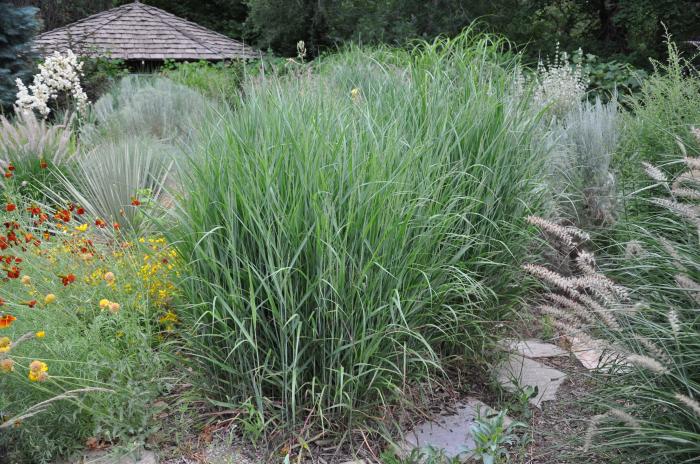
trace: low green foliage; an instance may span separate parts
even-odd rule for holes
[[[519,422],[511,422],[507,424],[506,419],[507,409],[489,417],[485,417],[479,414],[475,420],[475,424],[470,427],[470,431],[475,441],[474,457],[485,464],[499,464],[510,462],[510,452],[509,447],[525,444],[516,432],[517,429],[526,428],[526,424]]]
[[[204,60],[195,62],[184,62],[166,61],[162,70],[163,75],[177,83],[199,91],[208,98],[227,100],[231,102],[235,101],[239,92],[243,80],[245,64],[240,62],[225,62],[213,64]]]

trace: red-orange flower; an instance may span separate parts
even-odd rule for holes
[[[8,171],[7,170],[4,174],[4,177],[7,178],[12,178],[13,176],[12,172]]]
[[[7,212],[11,212],[16,210],[16,205],[12,203],[7,203],[5,208]]]
[[[60,220],[67,223],[71,220],[71,213],[70,211],[66,209],[62,209],[57,212],[56,213],[54,217],[55,219]]]
[[[17,318],[9,314],[5,314],[1,316],[0,317],[0,328],[6,328],[12,325],[12,324],[16,319]]]
[[[95,225],[98,227],[103,228],[107,225],[106,224],[103,220],[98,218],[97,220],[96,218]]]
[[[66,286],[76,281],[76,276],[72,273],[65,276],[61,276],[62,282],[64,286]]]
[[[7,277],[11,279],[15,279],[19,278],[21,270],[15,266],[11,267],[13,268],[7,270]]]
[[[81,207],[78,207],[76,211],[76,214],[81,215],[83,215],[85,213],[85,209]]]
[[[39,165],[41,169],[45,169],[49,166],[48,165],[46,161],[42,159],[41,161],[40,159],[40,163]]]
[[[8,171],[14,171],[15,169],[14,165],[11,163],[10,162],[7,168]]]
[[[132,206],[140,206],[141,204],[141,203],[136,197],[132,198],[131,203]]]
[[[115,230],[119,230],[120,228],[120,224],[116,222],[113,225],[113,226]]]
[[[37,300],[32,300],[21,303],[31,308],[33,308],[36,306],[37,302]]]
[[[31,216],[39,215],[43,212],[42,211],[40,207],[36,205],[33,205],[27,209]]]

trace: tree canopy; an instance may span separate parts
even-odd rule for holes
[[[455,35],[478,18],[484,29],[502,34],[515,43],[525,45],[527,54],[533,59],[554,52],[557,42],[564,51],[582,48],[589,53],[642,66],[648,65],[648,58],[661,58],[664,52],[663,39],[666,29],[681,43],[700,36],[700,0],[470,0],[309,0],[141,0],[235,38],[243,38],[255,45],[283,55],[294,55],[297,41],[304,40],[311,55],[349,41],[402,43],[415,38],[430,39],[440,34]],[[44,29],[51,29],[77,20],[87,15],[126,3],[131,0],[14,0],[14,4],[38,6]]]

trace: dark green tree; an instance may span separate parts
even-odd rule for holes
[[[5,111],[11,108],[16,98],[17,88],[14,81],[19,78],[26,82],[32,73],[34,55],[31,49],[31,41],[37,30],[39,25],[36,19],[36,8],[28,7],[18,7],[6,2],[0,2],[0,107]]]

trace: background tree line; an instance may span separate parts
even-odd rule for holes
[[[648,66],[648,58],[662,58],[664,24],[679,43],[700,36],[700,0],[205,0],[141,0],[146,3],[163,9],[235,38],[243,38],[260,48],[284,55],[294,55],[297,40],[304,40],[312,54],[347,41],[401,43],[414,38],[431,38],[441,34],[454,35],[478,18],[485,29],[503,34],[516,44],[527,45],[526,51],[531,58],[551,54],[559,41],[563,50],[582,48],[586,52],[640,66]],[[132,0],[11,0],[15,5],[38,7],[43,30],[52,29]]]

